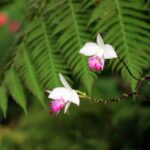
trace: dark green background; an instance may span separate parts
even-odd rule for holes
[[[71,150],[146,150],[150,149],[150,89],[149,85],[145,82],[141,90],[141,95],[145,98],[134,99],[133,97],[126,99],[121,102],[112,104],[99,104],[80,99],[82,104],[78,107],[72,104],[67,115],[64,115],[62,111],[58,116],[53,115],[49,115],[48,111],[44,110],[42,106],[35,100],[28,102],[28,116],[25,116],[20,107],[13,101],[11,97],[9,98],[8,105],[7,117],[5,120],[1,111],[0,114],[0,150]],[[120,95],[125,91],[129,91],[128,84],[115,75],[110,77],[110,70],[106,70],[102,72],[96,80],[93,86],[92,97],[99,97],[107,99],[114,98]],[[26,5],[25,1],[15,0],[17,1],[4,1],[0,1],[0,12],[7,12],[9,18],[17,20],[22,23],[26,10]],[[9,33],[6,26],[0,28],[0,59],[7,54],[15,36],[15,34]],[[27,95],[31,100],[31,94]],[[47,98],[47,104],[49,101]]]

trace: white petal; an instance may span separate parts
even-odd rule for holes
[[[75,90],[72,90],[72,93],[70,99],[69,97],[69,101],[79,106],[80,102],[79,97]]]
[[[66,101],[64,102],[68,101],[72,93],[72,92],[64,87],[59,87],[57,88],[56,88],[53,90],[52,91],[49,95],[48,98],[55,100],[56,99],[62,98]]]
[[[69,102],[65,105],[64,112],[65,113],[66,113],[71,103]]]
[[[102,69],[103,71],[105,64],[105,60],[103,56],[101,59],[101,61],[103,65],[103,69]]]
[[[72,90],[70,86],[61,73],[59,73],[59,76],[61,81],[65,88],[70,89],[68,90]]]
[[[111,45],[107,44],[105,44],[104,47],[104,58],[107,59],[117,58],[117,55],[114,49]]]
[[[99,52],[95,55],[97,56],[102,59],[102,58],[104,55],[104,49],[101,49],[101,51],[97,51]]]
[[[104,46],[104,42],[100,34],[98,34],[97,37],[97,43],[100,47]]]
[[[79,53],[84,55],[87,56],[92,56],[97,54],[97,53],[100,49],[100,47],[95,43],[91,42],[87,42],[80,50]]]
[[[44,91],[50,94],[52,92],[48,90],[46,90]]]
[[[49,94],[48,97],[49,98],[51,91],[47,90],[44,91],[47,92]]]

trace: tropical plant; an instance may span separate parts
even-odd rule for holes
[[[113,71],[120,72],[122,77],[129,83],[133,91],[136,87],[138,81],[132,77],[140,78],[143,74],[144,69],[147,69],[150,62],[149,57],[150,52],[149,49],[150,28],[149,23],[149,15],[150,5],[149,1],[139,0],[97,0],[93,1],[81,0],[29,0],[29,6],[28,13],[25,18],[21,28],[17,35],[16,41],[7,52],[7,56],[2,59],[0,66],[2,71],[0,73],[1,78],[0,93],[0,106],[5,115],[7,110],[7,96],[11,95],[16,102],[26,111],[26,105],[27,103],[25,93],[28,89],[35,97],[38,100],[45,106],[45,101],[44,90],[53,88],[60,85],[58,74],[60,71],[70,83],[72,79],[78,83],[84,85],[86,91],[91,95],[91,91],[94,79],[96,78],[96,74],[90,71],[87,66],[86,58],[79,55],[79,51],[85,42],[95,39],[97,33],[101,33],[104,37],[104,41],[113,45],[114,46],[119,57],[119,59],[111,60],[108,66]],[[128,69],[123,65],[122,61],[126,63]]]

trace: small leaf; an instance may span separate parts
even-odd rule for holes
[[[11,70],[7,71],[5,80],[7,88],[8,88],[9,92],[14,99],[14,102],[15,100],[17,104],[21,106],[25,113],[26,114],[27,114],[27,110],[26,105],[27,105],[24,92],[21,82],[17,73],[14,69],[9,69]]]
[[[4,117],[5,118],[6,118],[7,108],[7,95],[5,87],[2,85],[0,88],[0,107],[3,113]]]

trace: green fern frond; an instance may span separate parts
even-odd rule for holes
[[[4,85],[3,84],[0,88],[0,109],[2,110],[4,117],[5,118],[6,118],[7,108],[7,96],[6,89]]]
[[[16,68],[18,71],[22,79],[25,83],[25,84],[27,87],[35,96],[41,103],[46,109],[46,107],[44,101],[45,96],[44,98],[43,90],[37,77],[37,75],[35,71],[35,69],[29,54],[28,55],[28,50],[26,48],[24,44],[21,44],[19,48],[18,46],[19,51],[18,49],[18,55],[17,55],[15,64]]]
[[[26,100],[23,85],[27,89],[45,106],[44,99],[44,90],[54,88],[61,85],[58,74],[60,71],[70,83],[72,77],[79,83],[83,84],[90,94],[93,81],[96,76],[95,74],[89,70],[87,63],[87,59],[79,54],[80,49],[87,41],[95,40],[96,34],[100,32],[104,37],[104,41],[113,45],[115,48],[119,57],[124,60],[134,76],[138,78],[142,75],[143,69],[149,65],[149,56],[150,52],[149,50],[150,42],[149,40],[150,36],[149,32],[150,28],[149,23],[149,3],[144,2],[144,0],[129,0],[131,1],[123,0],[111,0],[91,1],[85,0],[81,1],[77,0],[30,0],[29,3],[30,7],[29,12],[26,18],[27,23],[19,33],[16,44],[16,48],[14,47],[9,51],[7,51],[6,55],[1,62],[0,67],[0,83],[2,83],[0,90],[0,102],[0,106],[5,116],[6,115],[7,105],[6,107],[7,101],[6,96],[8,92],[18,104],[27,112],[26,107]],[[114,70],[121,72],[121,75],[131,83],[132,89],[134,89],[137,81],[132,78],[129,73],[120,61],[119,59],[115,59],[109,62],[109,66]],[[3,76],[5,79],[3,82]]]
[[[139,0],[135,1],[133,0],[129,1],[123,0],[102,0],[97,7],[93,12],[92,16],[90,21],[91,23],[96,22],[95,30],[95,34],[99,32],[103,34],[105,42],[108,43],[112,44],[115,48],[117,52],[118,55],[124,60],[134,76],[138,78],[141,76],[142,72],[143,69],[148,66],[149,62],[150,62],[148,56],[150,53],[149,49],[150,43],[149,39],[150,37],[150,27],[148,23],[149,18],[147,15],[149,10],[149,6],[145,3]],[[120,61],[115,59],[111,61],[110,62],[109,66],[110,65],[114,71],[115,67],[117,71],[121,71],[121,75],[131,84],[132,89],[135,89],[137,81],[131,77],[129,73],[126,68],[122,65]]]
[[[59,47],[60,52],[64,57],[67,61],[66,61],[68,65],[71,70],[73,75],[78,81],[80,80],[84,85],[87,89],[90,94],[91,92],[91,88],[93,81],[94,74],[90,72],[88,67],[87,66],[87,61],[84,57],[79,55],[79,51],[80,49],[85,43],[87,41],[90,39],[90,32],[87,28],[88,20],[88,16],[87,12],[83,9],[83,6],[81,2],[73,0],[60,0],[62,1],[56,0],[52,0],[51,5],[52,6],[48,8],[50,9],[46,9],[47,16],[50,16],[47,14],[52,14],[52,15],[48,21],[48,24],[53,24],[53,28],[52,31],[54,35],[58,37],[57,44]],[[56,12],[55,9],[56,8],[60,7],[57,10]]]
[[[14,69],[11,69],[6,72],[4,84],[5,84],[7,89],[8,89],[8,91],[13,98],[20,107],[22,107],[23,111],[24,109],[25,114],[27,114],[27,103],[23,87],[21,82],[17,73]]]
[[[27,39],[25,42],[29,51],[30,51],[30,55],[32,56],[34,67],[35,65],[36,72],[38,75],[38,77],[44,87],[44,89],[50,89],[61,85],[60,82],[58,74],[60,72],[64,75],[65,75],[69,74],[67,66],[64,63],[63,59],[56,49],[56,47],[53,43],[52,39],[49,38],[49,34],[48,27],[50,25],[47,25],[43,17],[40,17],[40,18],[34,21],[31,26],[30,28],[31,29],[26,31],[27,35]]]

